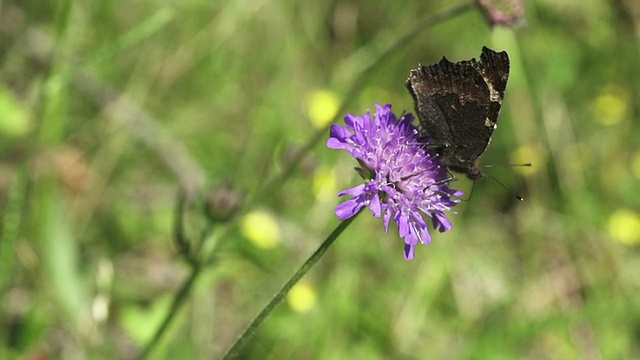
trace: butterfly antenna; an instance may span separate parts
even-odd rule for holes
[[[501,166],[499,167],[529,167],[533,166],[532,163],[520,163],[522,164],[517,164],[497,165],[487,165],[483,166],[486,168],[495,167]],[[509,190],[505,185],[489,174],[486,175],[493,180],[501,186],[506,190]],[[516,198],[520,201],[524,201],[523,197],[516,195]]]
[[[462,199],[462,201],[466,202],[471,200],[472,197],[474,193],[475,185],[476,182],[474,181],[472,181],[472,185],[471,190],[470,189],[469,195],[466,199]]]
[[[532,165],[532,163],[524,163],[520,164],[516,164],[498,165],[487,165],[483,166],[486,168],[495,167],[531,167]]]
[[[489,174],[487,174],[487,178],[488,177],[504,188],[505,190],[509,191],[509,189],[501,182],[493,176]],[[523,201],[524,200],[522,196],[516,195],[516,197],[519,201]]]

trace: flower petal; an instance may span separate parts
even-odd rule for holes
[[[345,220],[353,216],[358,213],[361,209],[367,205],[367,201],[363,201],[363,197],[356,197],[358,198],[353,198],[346,201],[338,205],[335,210],[335,213],[340,220]]]

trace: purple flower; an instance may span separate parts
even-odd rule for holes
[[[513,28],[522,25],[524,21],[524,9],[525,7],[524,0],[476,0],[478,7],[488,21],[490,25],[501,25]]]
[[[453,196],[459,197],[464,193],[449,188],[447,179],[448,175],[446,168],[438,163],[437,156],[428,153],[425,149],[425,142],[413,124],[413,115],[407,114],[398,119],[391,109],[391,105],[382,106],[375,103],[376,112],[373,117],[369,111],[360,117],[349,114],[345,117],[346,126],[332,125],[327,145],[331,149],[343,149],[350,153],[361,166],[356,169],[367,182],[342,192],[338,196],[349,195],[353,197],[336,207],[335,212],[341,221],[353,216],[364,207],[369,207],[375,217],[384,219],[385,229],[387,233],[391,218],[397,223],[400,236],[405,240],[404,253],[405,259],[410,260],[414,258],[414,247],[419,243],[430,244],[431,238],[424,215],[430,217],[434,228],[442,232],[449,230],[453,227],[444,213],[459,202]]]

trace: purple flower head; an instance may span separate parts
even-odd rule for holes
[[[520,26],[524,23],[524,9],[525,7],[524,0],[475,0],[480,10],[488,21],[491,26],[500,25],[513,28]]]
[[[414,247],[419,243],[430,244],[431,238],[424,215],[430,217],[434,228],[442,232],[449,230],[453,227],[444,213],[460,201],[451,197],[460,197],[464,193],[448,188],[446,168],[438,163],[437,156],[428,153],[425,149],[425,143],[413,123],[413,115],[407,114],[398,119],[391,109],[391,105],[382,106],[375,103],[376,113],[372,116],[370,111],[359,117],[348,113],[345,118],[346,126],[332,125],[326,147],[334,149],[343,149],[350,153],[361,166],[356,169],[366,182],[353,188],[341,192],[339,196],[349,195],[353,197],[336,207],[335,212],[341,221],[353,216],[364,207],[369,207],[375,217],[384,219],[385,229],[387,233],[391,218],[397,223],[400,236],[405,240],[404,255],[405,259],[410,260],[414,258]]]

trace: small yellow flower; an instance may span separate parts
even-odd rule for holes
[[[287,297],[287,301],[290,307],[295,311],[301,313],[306,313],[312,310],[316,305],[317,299],[317,295],[315,289],[310,285],[306,283],[298,283],[291,289]]]
[[[619,209],[610,216],[608,222],[608,231],[610,236],[615,240],[626,245],[635,245],[640,243],[640,214],[631,210],[623,209]]]
[[[273,248],[281,242],[281,235],[280,228],[275,218],[270,214],[264,211],[256,210],[245,215],[241,221],[240,227],[241,233],[255,245],[261,248],[268,249]]]
[[[603,125],[615,125],[623,121],[628,119],[629,109],[629,98],[626,92],[621,87],[613,85],[608,85],[602,89],[601,93],[596,99],[593,105],[593,110],[596,120]]]
[[[32,128],[32,122],[26,109],[13,95],[12,93],[0,85],[0,137],[19,137],[26,136]]]
[[[332,92],[325,90],[317,90],[310,94],[307,99],[307,110],[310,121],[318,129],[323,128],[329,124],[335,117],[339,109],[340,103],[339,98]]]

